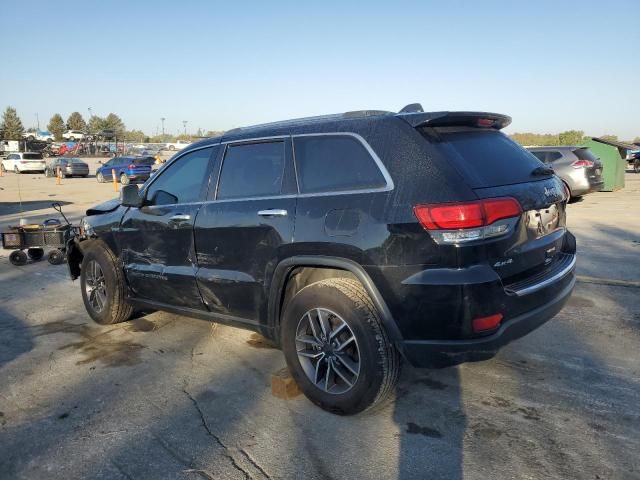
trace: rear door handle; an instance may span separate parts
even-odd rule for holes
[[[258,215],[260,216],[269,217],[283,217],[288,215],[288,214],[287,210],[281,209],[265,209],[267,210],[262,210],[258,211]]]
[[[169,218],[172,221],[189,221],[191,218],[191,216],[187,214],[177,214]]]

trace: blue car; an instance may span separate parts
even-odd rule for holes
[[[154,157],[148,156],[121,156],[113,158],[99,167],[96,172],[96,178],[99,183],[103,183],[112,180],[113,171],[115,171],[116,178],[121,184],[125,185],[131,182],[144,182],[150,177],[152,168],[155,162]]]

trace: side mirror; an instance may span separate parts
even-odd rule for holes
[[[174,195],[170,193],[163,190],[158,190],[154,195],[150,202],[154,205],[170,205],[178,203],[178,198]]]
[[[142,206],[144,200],[139,194],[139,190],[137,184],[129,184],[122,187],[120,194],[121,201],[121,205],[128,207],[134,207],[138,208]]]

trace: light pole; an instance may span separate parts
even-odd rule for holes
[[[162,132],[163,140],[165,135],[164,123],[166,118],[165,117],[161,117],[162,127]]]
[[[188,121],[186,120],[184,120],[182,121],[184,129],[184,133],[186,136],[187,130],[186,132],[186,128]]]
[[[37,130],[40,131],[39,116],[37,112],[36,111],[35,117],[36,115],[37,126]]]

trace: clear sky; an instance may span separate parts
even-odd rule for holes
[[[113,1],[0,0],[1,40],[0,108],[15,106],[26,127],[33,126],[38,112],[42,128],[56,111],[66,117],[75,109],[87,117],[89,106],[96,115],[119,114],[129,129],[140,129],[154,135],[163,116],[167,133],[182,131],[182,120],[188,120],[188,130],[217,130],[294,117],[361,109],[398,110],[407,103],[420,102],[426,110],[484,110],[510,114],[515,119],[508,131],[556,132],[576,128],[592,135],[611,133],[628,140],[640,135],[640,0],[580,1],[425,1],[346,2],[323,0],[318,2],[149,0]]]

